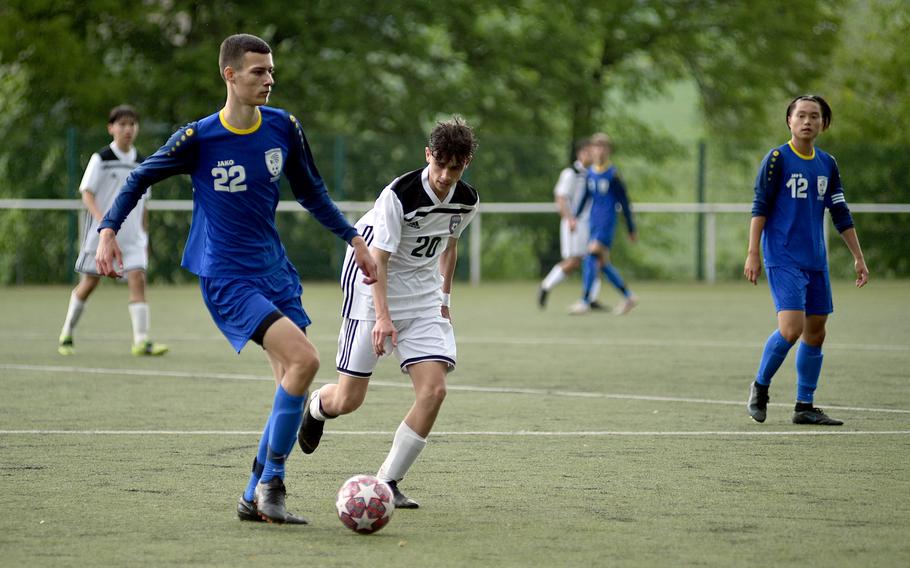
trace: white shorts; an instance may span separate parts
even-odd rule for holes
[[[587,219],[577,221],[575,231],[570,231],[568,221],[563,219],[560,224],[560,236],[561,254],[563,259],[574,257],[583,257],[587,252],[587,247],[589,239],[589,224]]]
[[[147,250],[145,246],[140,247],[132,246],[121,246],[124,273],[135,270],[147,270],[148,264]],[[100,275],[95,260],[95,252],[81,251],[77,260],[75,267],[76,272],[97,276]]]
[[[403,373],[407,373],[407,367],[412,364],[427,361],[438,361],[446,363],[448,373],[454,370],[456,363],[456,348],[453,328],[450,321],[440,316],[401,320],[393,322],[398,333],[398,346],[394,350]],[[340,373],[354,377],[370,378],[379,359],[372,347],[372,332],[375,322],[368,320],[356,320],[344,318],[339,335],[336,359],[336,368]],[[387,354],[391,347],[389,338],[387,338]]]

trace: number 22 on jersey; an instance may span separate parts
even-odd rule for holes
[[[215,191],[235,192],[246,191],[247,187],[245,183],[246,174],[243,165],[232,165],[229,167],[218,167],[212,168],[211,173],[213,177],[213,187]]]

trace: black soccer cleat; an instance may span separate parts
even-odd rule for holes
[[[540,286],[538,293],[538,304],[541,309],[543,309],[546,307],[549,291]]]
[[[795,424],[821,425],[838,426],[845,424],[842,420],[836,419],[829,416],[820,408],[813,407],[802,410],[795,410],[791,421]]]
[[[393,493],[393,502],[396,509],[418,509],[420,504],[403,494],[398,488],[396,481],[387,481],[386,483],[389,485]]]
[[[589,305],[592,311],[611,311],[612,309],[608,306],[603,304],[596,300],[592,300]]]
[[[298,442],[301,449],[305,454],[312,454],[318,446],[322,436],[325,422],[318,420],[312,416],[309,409],[310,405],[308,400],[305,408],[301,425],[298,434]]]
[[[238,517],[241,521],[262,522],[266,521],[259,513],[255,502],[248,501],[241,496],[237,506],[237,513]],[[284,523],[298,525],[305,525],[309,524],[308,519],[296,515],[287,511]]]
[[[276,476],[269,481],[265,483],[261,481],[257,484],[255,491],[255,502],[258,513],[263,520],[273,523],[283,523],[287,522],[286,498],[286,489],[282,479]]]
[[[768,386],[764,386],[753,382],[750,386],[750,393],[747,405],[747,409],[752,419],[762,424],[766,419],[767,413],[767,406],[769,401]]]

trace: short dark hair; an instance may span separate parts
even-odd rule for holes
[[[429,137],[428,146],[433,157],[439,162],[445,163],[452,159],[460,163],[464,163],[471,159],[478,146],[472,128],[459,116],[455,116],[450,120],[437,122]]]
[[[582,138],[575,141],[573,145],[573,150],[576,155],[584,149],[592,144],[590,137],[585,137],[587,138]]]
[[[268,54],[272,52],[270,47],[265,41],[258,37],[248,34],[237,34],[227,37],[221,44],[219,54],[219,72],[223,79],[225,67],[230,66],[236,69],[240,64],[244,54],[250,52],[264,54]]]
[[[806,94],[798,96],[791,101],[787,108],[786,119],[789,128],[789,119],[797,103],[802,100],[807,100],[815,102],[820,106],[822,114],[823,130],[827,129],[830,125],[833,118],[833,114],[830,106],[824,98],[819,95]]]
[[[135,122],[139,122],[139,115],[135,108],[129,105],[123,104],[114,107],[110,110],[108,118],[108,124],[113,124],[124,118],[130,118]]]

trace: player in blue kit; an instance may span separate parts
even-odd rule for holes
[[[570,310],[571,314],[584,314],[591,311],[591,293],[595,283],[599,277],[599,272],[603,272],[609,282],[623,295],[623,299],[614,309],[613,313],[619,315],[628,313],[638,302],[637,298],[626,285],[618,271],[611,262],[610,255],[616,224],[616,210],[617,204],[622,210],[628,230],[629,239],[633,242],[637,241],[637,236],[630,206],[625,187],[616,167],[610,161],[610,138],[606,134],[600,133],[591,136],[591,141],[594,165],[589,169],[587,180],[587,192],[580,202],[576,211],[577,217],[590,200],[591,206],[589,217],[590,231],[588,253],[583,261],[582,268],[583,292],[581,300],[572,306]]]
[[[366,283],[373,283],[377,267],[363,238],[359,236],[330,199],[298,120],[287,112],[266,106],[274,82],[271,50],[267,43],[255,36],[240,34],[227,37],[220,47],[219,64],[228,95],[223,110],[179,129],[157,152],[132,172],[99,227],[100,239],[96,259],[101,274],[115,277],[122,269],[122,256],[114,235],[148,186],[175,174],[190,174],[193,185],[193,218],[182,261],[184,268],[198,275],[203,299],[215,323],[238,353],[250,339],[262,346],[270,362],[277,384],[273,406],[262,435],[247,488],[237,504],[239,519],[280,523],[307,524],[306,520],[285,510],[285,462],[294,445],[310,385],[320,365],[317,351],[304,333],[311,321],[302,307],[300,279],[279,238],[275,223],[281,174],[287,177],[295,197],[319,222],[352,246],[353,257]]]
[[[756,180],[749,236],[748,254],[744,267],[744,276],[755,285],[761,270],[760,241],[772,297],[778,314],[778,327],[766,342],[755,380],[751,385],[747,408],[750,415],[757,423],[766,421],[770,381],[797,339],[802,338],[796,356],[797,386],[796,403],[792,421],[796,424],[841,425],[843,421],[830,417],[813,403],[823,358],[822,349],[827,317],[833,310],[823,229],[825,207],[829,210],[834,224],[853,256],[857,288],[867,284],[869,274],[846,200],[835,159],[814,146],[816,137],[830,126],[833,114],[829,105],[820,95],[806,95],[795,98],[787,108],[786,120],[791,133],[790,142],[770,151],[763,160]]]

